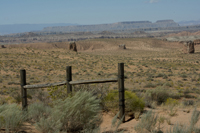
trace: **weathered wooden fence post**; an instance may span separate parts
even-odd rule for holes
[[[26,73],[25,69],[21,69],[23,70],[20,70],[20,75],[21,79],[20,77],[21,90],[22,104],[22,110],[27,110],[27,105],[28,107],[27,100],[27,89],[26,89],[22,86],[26,85]]]
[[[69,84],[70,81],[72,81],[72,73],[71,66],[67,66],[66,69],[66,80],[67,88],[67,92],[69,95],[72,91],[72,85]]]
[[[118,82],[119,96],[119,112],[120,110],[119,116],[123,123],[125,122],[125,106],[124,91],[124,63],[118,63]]]

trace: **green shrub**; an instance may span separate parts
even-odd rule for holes
[[[112,120],[112,128],[114,128],[114,131],[112,132],[117,133],[118,131],[118,129],[121,124],[123,119],[124,119],[125,116],[122,117],[120,121],[120,119],[117,119],[119,115],[120,112],[118,112],[114,117]],[[125,130],[120,131],[122,132]]]
[[[52,110],[53,109],[49,107],[44,105],[44,103],[40,103],[42,102],[38,103],[34,103],[29,106],[28,107],[28,118],[33,121],[36,122],[37,122],[42,118],[47,118],[50,114]]]
[[[188,128],[184,126],[179,126],[181,125],[177,124],[173,126],[173,128],[166,132],[169,133],[189,133],[188,130]]]
[[[6,98],[0,97],[0,105],[6,104],[8,102],[4,99]]]
[[[152,105],[150,104],[154,102],[152,101],[156,101],[157,103],[157,105],[159,105],[165,102],[170,96],[169,92],[164,87],[158,86],[160,87],[157,87],[154,89],[147,90],[145,94],[145,99],[146,105]]]
[[[35,124],[34,125],[36,126],[36,130],[37,129],[43,133],[59,133],[61,129],[62,125],[62,123],[60,121],[60,117],[55,117],[55,115],[51,114],[51,116],[47,118],[43,117],[40,118],[39,122],[38,122]],[[53,112],[56,113],[61,113],[59,112]]]
[[[155,126],[157,122],[158,118],[159,117],[152,112],[153,111],[148,111],[146,114],[142,115],[142,117],[138,124],[134,127],[137,132],[142,132],[143,129],[145,129],[149,131],[150,132],[155,132]]]
[[[172,87],[173,86],[173,82],[169,83],[171,82],[167,82],[163,84],[164,86],[168,87]]]
[[[99,100],[89,92],[85,91],[79,91],[72,95],[74,96],[68,97],[64,100],[58,100],[54,101],[52,111],[50,111],[50,113],[47,118],[43,117],[41,117],[39,121],[35,124],[36,128],[42,132],[48,132],[52,133],[61,131],[72,132],[78,132],[86,130],[88,131],[91,130],[98,128],[101,123],[101,115],[100,110],[101,112],[100,104],[100,100]]]
[[[89,128],[96,128],[100,123],[101,118],[99,115],[101,109],[100,108],[99,103],[100,105],[100,100],[96,99],[97,98],[90,93],[86,91],[80,91],[70,98],[67,98],[67,99],[63,101],[59,100],[60,101],[55,102],[55,108],[59,110],[60,111],[61,121],[63,125],[63,129],[71,131]]]
[[[148,83],[143,87],[148,88],[155,88],[156,86],[156,85],[151,83],[150,81],[149,83]]]
[[[190,128],[189,128],[191,132],[195,130],[195,125],[199,120],[200,116],[200,112],[195,109],[197,108],[195,108],[192,114],[191,120],[190,123]]]
[[[187,74],[181,74],[180,77],[185,78],[187,78]]]
[[[167,77],[167,75],[163,73],[159,73],[159,74],[155,76],[156,78],[161,77]]]
[[[200,131],[200,129],[195,127],[195,124],[199,121],[200,113],[200,112],[195,109],[197,108],[195,108],[192,114],[190,124],[189,126],[185,125],[181,126],[177,124],[172,128],[174,129],[170,129],[169,131],[166,132],[169,133],[199,133]]]
[[[183,100],[182,103],[184,106],[189,106],[194,105],[194,100]]]
[[[9,104],[5,104],[0,106],[0,129],[5,128],[6,132],[16,132],[20,130],[18,129],[20,129],[22,125],[25,120],[26,114],[23,112],[21,110],[17,104],[13,104],[7,105]]]
[[[63,100],[67,98],[67,87],[65,86],[60,86],[62,87],[54,86],[56,87],[51,87],[47,89],[47,90],[49,94],[51,99],[54,100],[63,99]]]
[[[143,111],[145,104],[143,100],[144,99],[139,98],[135,93],[129,91],[125,91],[125,110],[128,111],[134,112],[139,111],[139,112]],[[114,110],[118,110],[119,106],[119,92],[116,90],[112,90],[112,92],[111,90],[103,100],[103,102],[108,109],[113,111]]]
[[[179,104],[178,100],[170,98],[168,98],[165,103],[165,105],[170,106],[175,106]]]

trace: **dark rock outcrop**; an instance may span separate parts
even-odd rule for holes
[[[119,49],[126,49],[126,48],[125,44],[121,44],[120,46],[119,44]]]
[[[185,42],[179,42],[183,44],[183,52],[186,53],[194,53],[195,52],[194,43],[193,41],[189,41]]]
[[[75,42],[70,42],[69,46],[69,50],[71,50],[77,52],[77,47]]]
[[[7,48],[3,45],[0,45],[0,48]]]

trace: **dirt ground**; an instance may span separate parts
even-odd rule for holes
[[[146,80],[146,76],[137,76],[137,73],[144,74],[143,71],[151,70],[153,69],[157,72],[151,73],[156,75],[162,72],[162,73],[169,74],[166,70],[172,69],[174,74],[169,81],[163,78],[156,78],[150,83],[168,82],[173,84],[169,89],[176,91],[183,90],[194,87],[198,88],[199,81],[191,82],[192,78],[197,78],[192,76],[184,78],[180,77],[183,71],[188,75],[192,66],[196,71],[196,73],[200,73],[198,61],[200,61],[200,46],[195,46],[195,54],[190,55],[182,53],[182,45],[175,42],[170,42],[149,38],[129,38],[125,39],[95,39],[76,42],[77,44],[78,53],[72,52],[68,50],[68,46],[69,42],[57,43],[24,44],[12,45],[6,45],[6,48],[0,49],[0,56],[1,64],[0,75],[1,73],[0,81],[1,91],[6,93],[0,96],[10,95],[7,88],[14,88],[18,89],[19,85],[19,69],[26,68],[28,77],[27,82],[40,84],[43,83],[57,81],[62,81],[65,77],[65,69],[66,65],[73,65],[73,80],[81,79],[86,74],[88,78],[83,79],[104,78],[103,74],[108,78],[113,77],[117,71],[117,63],[122,62],[128,65],[125,66],[126,74],[128,77],[125,82],[125,87],[131,90],[134,89],[152,89],[144,86],[150,82]],[[163,132],[172,128],[175,124],[186,125],[190,123],[191,116],[194,106],[183,107],[179,106],[174,116],[169,116],[169,114],[164,107],[159,106],[152,110],[158,115],[170,119],[170,124],[165,120],[163,124],[159,125]],[[134,128],[141,119],[136,119],[126,116],[126,122],[120,125],[118,129],[123,129],[128,133],[135,133]],[[115,129],[110,127],[114,116],[111,112],[103,113],[103,121],[101,125],[101,132],[107,132]],[[24,131],[29,133],[41,133],[28,123],[23,126]],[[127,49],[123,50],[119,48],[119,44],[125,44]],[[111,85],[111,87],[116,87],[116,85]],[[178,62],[184,62],[184,65]],[[149,108],[145,108],[145,110],[150,110]],[[168,66],[167,67],[167,63],[172,65]],[[200,107],[196,109],[200,111]],[[199,121],[196,125],[200,125]],[[198,100],[199,95],[197,97]]]

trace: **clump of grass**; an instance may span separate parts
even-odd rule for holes
[[[185,78],[189,77],[187,75],[187,74],[184,73],[180,75],[180,77]]]
[[[63,99],[63,100],[67,98],[67,91],[66,86],[61,86],[63,87],[54,86],[56,87],[51,87],[47,89],[48,93],[49,94],[51,99],[54,100]]]
[[[134,127],[137,132],[142,132],[143,129],[145,129],[150,132],[154,132],[156,131],[155,126],[158,120],[158,116],[153,113],[152,111],[148,111],[147,113],[143,115],[139,123]]]
[[[23,124],[24,120],[25,122],[26,114],[22,112],[22,111],[17,104],[5,104],[0,106],[0,129],[4,128],[6,132],[18,132]]]
[[[74,96],[68,97],[64,100],[58,100],[54,101],[53,107],[50,112],[49,115],[41,117],[40,118],[39,121],[35,124],[36,128],[42,132],[52,132],[52,133],[61,131],[74,132],[80,132],[86,130],[94,129],[98,128],[101,122],[100,108],[99,103],[100,105],[100,100],[99,100],[94,96],[90,93],[86,91],[77,91]],[[41,110],[44,112],[45,109],[40,109],[41,107],[37,105],[40,108],[37,110]],[[47,113],[42,113],[45,114]],[[38,118],[39,118],[39,117],[35,117]]]
[[[177,124],[173,126],[173,128],[166,132],[169,133],[189,133],[187,127],[183,126],[181,126],[178,124]]]
[[[165,103],[165,106],[167,106],[167,111],[170,116],[175,116],[177,112],[176,106],[179,104],[178,100],[170,98],[168,98]]]
[[[54,113],[60,113],[58,112],[54,112],[52,115],[51,113],[51,117],[45,118],[46,117],[41,117],[39,121],[38,122],[34,124],[36,128],[40,131],[44,133],[48,132],[49,133],[59,133],[62,126],[62,122],[61,124],[60,119],[56,118],[56,115]]]
[[[145,104],[143,100],[144,99],[139,98],[135,93],[129,91],[125,91],[125,99],[126,111],[129,112],[134,112],[132,113],[138,112],[142,112],[144,108]],[[110,91],[107,95],[103,100],[103,101],[105,105],[108,109],[109,110],[113,111],[118,110],[119,93],[117,90],[114,90]]]
[[[168,98],[165,103],[166,106],[175,106],[179,104],[178,100],[170,98]]]
[[[157,87],[156,88],[156,89],[147,90],[144,97],[145,97],[145,101],[147,106],[152,106],[150,105],[154,102],[152,101],[156,101],[157,105],[160,105],[166,101],[168,97],[169,99],[170,95],[170,94],[168,90],[161,86]]]
[[[197,111],[196,108],[195,108],[192,114],[191,120],[190,123],[190,128],[189,128],[191,132],[197,130],[195,128],[195,124],[199,121],[200,115],[200,111]]]
[[[166,78],[167,76],[167,75],[163,73],[160,73],[154,77],[158,78],[161,77]]]
[[[0,105],[7,104],[7,101],[4,99],[6,98],[0,97]]]
[[[125,116],[124,116],[119,120],[117,119],[119,115],[120,112],[118,112],[114,117],[112,120],[112,128],[116,128],[114,130],[114,132],[118,132],[118,129],[120,125],[121,124],[123,119]],[[122,132],[123,132],[123,131],[122,130]]]
[[[169,131],[166,132],[169,133],[199,133],[200,131],[200,129],[196,127],[195,126],[198,121],[199,121],[200,113],[200,112],[195,109],[197,108],[195,108],[192,114],[190,124],[191,125],[187,126],[185,125],[181,126],[178,124],[177,124],[172,128],[174,129],[170,129]]]
[[[163,131],[160,130],[162,129],[161,124],[163,124],[165,122],[166,118],[163,116],[159,116],[158,121],[158,133]]]
[[[194,100],[183,100],[182,103],[184,106],[190,106],[194,105]]]
[[[52,110],[53,109],[49,107],[44,105],[45,104],[40,102],[40,103],[35,102],[37,103],[34,103],[29,106],[28,107],[28,116],[29,120],[33,121],[34,122],[39,122],[41,118],[47,118],[50,114]]]
[[[156,85],[150,82],[148,83],[143,87],[148,88],[155,88],[156,86]]]

